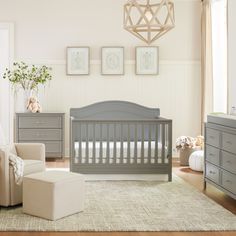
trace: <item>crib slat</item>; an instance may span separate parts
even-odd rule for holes
[[[162,163],[164,163],[165,159],[165,124],[161,124],[162,128],[162,133],[161,131],[162,135]]]
[[[102,163],[103,159],[102,161],[103,157],[103,144],[102,140],[103,142],[102,137],[102,130],[103,126],[101,122],[100,127],[100,145],[99,152],[100,150],[99,155],[100,153],[99,158],[99,163],[102,164]]]
[[[141,162],[143,165],[144,161],[144,138],[145,140],[144,133],[144,124],[142,121],[142,136],[141,151]]]
[[[130,123],[128,123],[128,127],[127,142],[127,163],[131,163],[130,152]]]
[[[96,162],[96,123],[93,123],[93,156],[92,163],[95,164]]]
[[[135,162],[137,165],[138,156],[137,147],[137,143],[138,139],[137,134],[138,125],[139,124],[135,123],[135,127],[134,142],[135,142],[134,149],[134,156]]]
[[[88,133],[88,123],[86,123],[86,152],[85,163],[89,163],[89,141],[88,138],[89,140]]]
[[[159,128],[158,130],[158,124],[156,124],[155,137],[155,163],[158,163],[158,153],[159,149],[158,151],[159,146],[158,148],[159,138],[158,132]]]
[[[120,163],[124,164],[124,154],[123,150],[124,152],[123,143],[123,123],[120,123],[121,128],[121,132],[120,137],[121,135],[120,140],[121,144],[120,149]]]
[[[81,141],[82,137],[82,124],[79,123],[79,163],[82,163],[82,139]]]
[[[114,141],[113,150],[114,148],[113,153],[113,164],[116,164],[117,162],[117,143],[116,128],[116,123],[114,123]]]
[[[106,138],[107,142],[106,155],[106,162],[107,164],[110,163],[110,143],[109,132],[109,128],[110,124],[109,123],[106,125],[107,129],[107,140]]]
[[[151,137],[152,131],[152,124],[149,124],[149,128],[148,133],[149,131],[148,140],[148,159],[149,165],[151,162],[152,157],[151,154],[151,141],[152,135]]]

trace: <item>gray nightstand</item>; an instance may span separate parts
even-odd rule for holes
[[[44,143],[46,147],[46,158],[63,158],[64,156],[65,137],[64,124],[64,119],[65,113],[16,113],[16,142],[23,143]]]

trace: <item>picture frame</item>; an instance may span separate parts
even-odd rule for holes
[[[79,47],[75,46],[71,47],[67,47],[67,75],[89,75],[90,71],[90,48],[86,46]]]
[[[159,73],[159,47],[153,46],[145,46],[141,47],[136,47],[136,56],[135,54],[136,62],[136,75],[158,75]]]
[[[101,74],[104,75],[124,75],[124,47],[118,46],[116,47],[102,47],[101,50]]]

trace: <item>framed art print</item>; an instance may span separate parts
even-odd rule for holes
[[[151,47],[147,46],[145,47],[136,47],[136,74],[139,75],[158,75],[159,73],[159,48],[157,47]]]
[[[124,75],[124,47],[102,47],[101,53],[102,55],[101,61],[102,61],[101,65],[101,69],[102,75]]]
[[[67,75],[88,75],[89,73],[89,69],[90,51],[89,47],[67,47]]]

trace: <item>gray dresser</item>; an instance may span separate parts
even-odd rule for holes
[[[212,184],[232,197],[236,200],[236,117],[227,115],[209,115],[207,122],[205,125],[205,172],[204,176],[205,182],[205,187],[207,182]]]
[[[64,113],[16,113],[16,142],[23,143],[44,143],[46,147],[46,158],[64,158]]]

